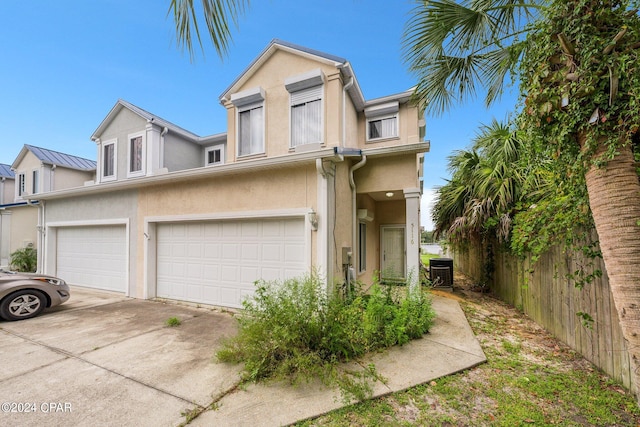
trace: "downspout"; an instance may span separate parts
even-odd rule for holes
[[[158,169],[162,169],[165,167],[164,162],[164,151],[165,141],[164,137],[168,132],[169,131],[168,127],[164,127],[160,135],[160,144],[159,151],[160,149],[159,156],[159,162]]]
[[[360,253],[360,247],[356,253],[357,241],[357,216],[356,193],[356,187],[354,177],[354,172],[359,169],[366,165],[367,159],[366,155],[362,155],[362,159],[357,163],[350,168],[349,173],[349,181],[352,193],[352,254]],[[354,264],[355,269],[355,255],[353,260]]]
[[[353,86],[354,82],[354,78],[355,77],[351,76],[349,82],[343,86],[342,111],[342,135],[341,146],[345,148],[346,138],[346,95],[348,90]]]

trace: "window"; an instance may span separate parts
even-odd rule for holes
[[[358,271],[362,272],[366,271],[366,259],[367,255],[366,246],[366,236],[367,230],[366,223],[360,221],[358,231],[358,250],[359,248],[358,255]]]
[[[291,147],[295,147],[301,145],[322,142],[322,95],[323,85],[297,92],[291,94]]]
[[[103,144],[102,157],[102,181],[116,180],[116,140],[112,141],[108,141]]]
[[[237,93],[231,95],[231,101],[237,109],[237,155],[238,157],[265,153],[264,139],[265,130],[264,119],[264,104],[265,94],[262,88],[258,87],[252,89]]]
[[[39,192],[39,171],[37,170],[33,170],[32,173],[32,194],[38,194]]]
[[[128,139],[129,141],[128,164],[129,162],[128,176],[139,176],[144,175],[145,154],[144,133],[129,135]]]
[[[208,147],[206,150],[206,156],[205,165],[208,166],[216,165],[224,163],[224,145],[215,145],[217,146]]]
[[[26,185],[25,174],[21,172],[18,176],[18,196],[22,196],[26,194]]]
[[[260,105],[253,105],[238,113],[239,122],[238,129],[238,156],[245,156],[255,154],[264,153],[264,107],[261,103]]]
[[[323,109],[324,75],[320,69],[316,69],[304,74],[292,77],[285,80],[285,87],[290,94],[291,116],[291,129],[290,146],[294,148],[301,145],[317,143],[322,143],[323,139]]]
[[[393,116],[384,118],[377,119],[373,119],[368,121],[368,140],[397,137],[398,136],[397,127],[397,116]]]
[[[399,103],[395,101],[366,107],[365,110],[365,117],[367,118],[366,129],[366,135],[367,141],[389,138],[398,138],[398,119]]]

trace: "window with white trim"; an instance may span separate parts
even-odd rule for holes
[[[33,170],[32,173],[32,194],[38,194],[39,192],[39,171],[37,170]]]
[[[243,156],[264,153],[264,107],[263,103],[246,106],[241,110],[238,111],[238,157]]]
[[[18,173],[18,196],[24,196],[26,193],[26,177],[24,173],[20,173],[19,175]]]
[[[211,166],[215,165],[224,164],[225,157],[224,156],[224,145],[215,145],[206,149],[205,154],[205,166]]]
[[[318,143],[322,143],[322,126],[323,122],[322,103],[323,85],[318,86],[291,93],[290,97],[291,101],[291,147],[307,144]]]
[[[239,157],[265,153],[265,148],[264,144],[265,136],[264,103],[265,95],[264,90],[260,87],[258,87],[230,95],[231,101],[237,109],[237,156]]]
[[[321,69],[315,69],[306,73],[285,79],[285,86],[290,95],[290,103],[291,109],[290,118],[291,122],[290,135],[290,147],[294,148],[301,145],[317,143],[323,143],[323,104],[324,84],[325,78]]]
[[[367,120],[366,125],[366,137],[367,141],[372,141],[389,138],[395,138],[399,137],[398,128],[399,130],[398,121],[399,102],[394,101],[365,108],[365,116]]]
[[[398,124],[397,115],[393,115],[386,117],[371,119],[369,119],[367,123],[367,131],[368,129],[367,139],[370,140],[398,137]]]
[[[102,181],[110,181],[116,179],[116,164],[117,166],[116,158],[117,140],[111,140],[103,143],[102,150],[102,167],[101,171],[102,177]]]
[[[141,176],[145,174],[145,142],[144,133],[140,133],[136,134],[128,135],[128,176]]]

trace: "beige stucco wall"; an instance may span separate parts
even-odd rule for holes
[[[5,181],[0,181],[0,185],[2,188],[2,199],[0,200],[0,204],[8,204],[14,202],[15,192],[15,180],[13,179],[5,178]]]
[[[358,193],[362,193],[388,191],[400,191],[406,188],[418,187],[419,185],[415,154],[407,154],[384,157],[372,158],[368,159],[367,164],[356,171],[354,176],[357,186]]]
[[[326,146],[338,146],[341,137],[342,83],[339,71],[332,65],[312,60],[305,57],[281,50],[277,50],[273,55],[266,60],[262,66],[241,85],[237,88],[236,93],[260,87],[265,91],[265,150],[267,156],[278,156],[290,153],[290,95],[285,86],[285,79],[303,74],[311,71],[320,68],[326,77],[324,88],[323,110],[324,116],[324,142]],[[227,103],[228,113],[228,145],[227,160],[236,161],[237,134],[236,108],[231,103]]]
[[[51,170],[53,187],[54,190],[59,190],[71,188],[82,187],[86,181],[91,181],[95,179],[95,172],[87,172],[71,169],[61,167],[57,167],[53,172]]]
[[[18,206],[11,209],[11,230],[10,253],[12,253],[18,249],[25,247],[28,242],[32,243],[34,248],[37,247],[37,242],[38,208],[35,206]]]

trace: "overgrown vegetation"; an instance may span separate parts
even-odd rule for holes
[[[37,268],[37,250],[32,247],[26,247],[17,250],[11,254],[10,265],[11,269],[21,272],[35,272]]]
[[[620,426],[637,427],[640,423],[640,410],[635,404],[633,396],[579,355],[552,337],[527,317],[503,303],[484,294],[466,291],[461,305],[488,359],[487,363],[458,374],[438,379],[423,385],[338,410],[318,418],[296,424],[300,426],[410,426],[414,425],[437,426],[538,426],[547,425],[570,426]]]
[[[313,275],[302,278],[288,280],[284,283],[259,281],[254,297],[243,302],[243,314],[238,318],[240,329],[237,335],[229,339],[216,355],[219,361],[233,363],[245,363],[242,373],[244,381],[258,381],[270,379],[286,379],[293,383],[318,379],[328,386],[338,386],[345,400],[356,399],[361,400],[371,393],[371,380],[381,380],[372,365],[360,372],[349,372],[338,369],[338,364],[358,358],[368,352],[396,345],[402,345],[425,334],[432,325],[434,317],[430,299],[419,289],[414,291],[408,290],[405,297],[396,297],[392,287],[375,284],[366,292],[358,287],[346,297],[337,292],[328,296],[320,279]]]

